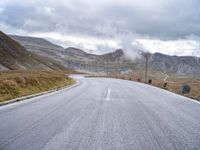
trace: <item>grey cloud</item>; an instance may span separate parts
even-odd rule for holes
[[[35,12],[32,10],[35,8],[28,6],[30,7],[26,7],[15,4],[10,4],[12,5],[9,5],[4,8],[3,9],[1,13],[0,20],[7,24],[12,26],[19,27],[23,26],[24,22],[30,17],[31,17],[31,12]]]
[[[83,1],[75,0],[52,0],[44,1],[36,0],[33,2],[29,2],[25,0],[6,0],[1,6],[0,24],[7,25],[16,29],[22,30],[27,33],[42,32],[56,32],[64,34],[68,34],[78,36],[89,36],[97,38],[112,38],[121,41],[120,45],[124,46],[127,41],[123,41],[124,37],[129,38],[129,42],[137,37],[142,37],[155,38],[163,40],[172,40],[188,38],[191,34],[200,37],[200,18],[199,20],[200,12],[200,1],[198,0],[155,0],[150,1],[140,0],[125,0],[125,2],[113,0],[106,2],[103,0],[102,4],[97,1],[87,0]],[[100,45],[96,48],[102,48]]]
[[[199,5],[200,7],[200,2],[196,0],[189,0],[191,1],[182,0],[170,1],[166,3],[162,0],[158,6],[147,9],[145,9],[147,4],[143,4],[144,6],[137,7],[130,0],[130,5],[121,5],[117,3],[109,3],[109,5],[104,5],[104,7],[92,6],[86,3],[76,1],[69,5],[63,5],[63,0],[59,5],[59,1],[55,6],[53,2],[45,5],[36,6],[41,4],[39,2],[32,6],[28,5],[22,5],[15,3],[9,4],[5,7],[0,19],[9,25],[16,26],[25,30],[30,31],[41,31],[42,32],[52,30],[69,33],[90,34],[88,35],[97,36],[101,35],[104,36],[111,36],[110,32],[105,33],[105,31],[96,30],[95,26],[102,26],[103,29],[109,23],[113,28],[117,29],[116,33],[136,33],[145,36],[167,39],[178,38],[182,38],[190,34],[200,35],[200,28],[199,26],[200,22],[199,18],[200,14]],[[49,17],[45,12],[45,7],[49,7],[55,10]],[[26,23],[31,20],[34,22],[32,26]]]

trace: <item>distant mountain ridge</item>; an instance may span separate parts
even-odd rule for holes
[[[55,70],[64,69],[65,67],[49,59],[30,52],[25,49],[27,48],[25,48],[17,42],[2,32],[0,30],[0,70],[19,70],[36,69],[51,70]]]
[[[80,49],[71,47],[65,49],[61,47],[51,43],[43,39],[39,38],[25,37],[21,38],[20,36],[10,36],[24,46],[28,51],[38,54],[51,58],[65,66],[74,69],[82,71],[97,72],[106,72],[109,66],[109,71],[120,71],[125,72],[138,69],[142,69],[143,70],[145,66],[145,61],[143,57],[132,60],[128,59],[122,49],[117,50],[113,52],[101,55],[97,55],[88,53]],[[149,67],[151,70],[160,71],[166,73],[170,73],[180,75],[184,75],[196,77],[200,77],[200,58],[191,56],[173,56],[165,55],[160,53],[151,54],[149,61]]]
[[[58,54],[60,58],[61,53],[64,49],[63,47],[53,44],[50,42],[46,40],[41,38],[31,37],[19,36],[13,35],[9,35],[10,37],[19,43],[29,51],[46,57],[49,57],[49,55],[53,56],[54,59],[56,59],[56,57]]]
[[[173,56],[165,55],[160,53],[157,53],[153,54],[150,60],[150,66],[152,70],[157,70],[165,72],[174,73],[178,75],[187,75],[196,77],[200,77],[200,59],[199,57],[189,56]]]

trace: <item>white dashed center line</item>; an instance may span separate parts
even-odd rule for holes
[[[106,100],[109,101],[110,101],[110,99],[111,89],[109,87],[107,90]]]

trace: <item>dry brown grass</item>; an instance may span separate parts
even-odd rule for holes
[[[163,86],[165,77],[162,72],[157,72],[149,71],[148,79],[152,79],[152,83],[151,85],[168,90],[175,93],[180,94],[181,94],[180,89],[181,85],[184,84],[188,84],[191,88],[191,89],[190,93],[183,95],[186,96],[200,101],[200,78],[194,78],[185,76],[169,75],[169,77],[166,82],[167,82],[167,85],[165,89]],[[110,74],[110,77],[114,78],[118,78],[128,80],[138,81],[139,78],[144,84],[145,80],[145,76],[144,71],[134,71],[136,72],[122,74],[116,73],[114,73]]]
[[[170,82],[168,88],[169,90],[178,94],[180,94],[180,88],[182,84],[188,84],[191,88],[191,89],[190,93],[184,95],[194,99],[200,100],[200,78],[192,78],[186,77],[180,78],[172,77],[168,80],[173,82]]]
[[[67,71],[37,71],[31,70],[33,71],[16,71],[0,72],[0,102],[4,101],[18,97],[32,94],[49,90],[58,88],[69,85],[74,83],[74,81],[66,75]]]

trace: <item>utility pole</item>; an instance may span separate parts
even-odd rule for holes
[[[145,57],[146,61],[145,74],[145,83],[147,83],[147,79],[148,73],[147,74],[148,70],[148,57],[146,55],[146,59]]]
[[[119,70],[117,72],[117,77],[118,75],[120,79],[121,77],[121,63],[119,61]],[[118,73],[119,71],[119,75]]]
[[[145,58],[145,83],[147,83],[148,73],[148,61],[151,55],[151,54],[147,52],[148,53],[143,53],[143,57]]]
[[[107,73],[107,78],[108,76],[108,59],[106,59],[106,63]]]
[[[71,69],[73,69],[71,67],[70,60],[66,63],[68,63],[68,68]]]

